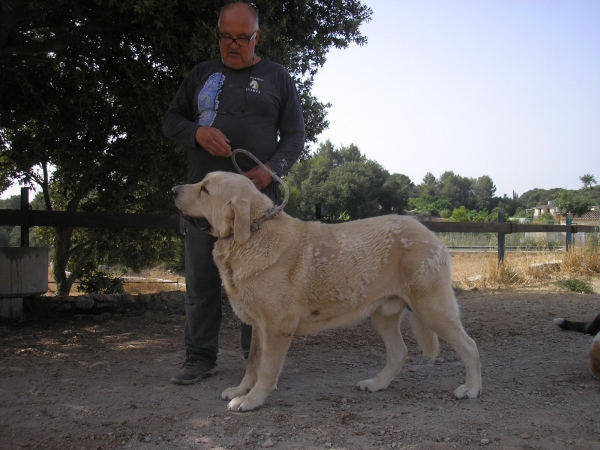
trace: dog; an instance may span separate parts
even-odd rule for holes
[[[589,353],[589,358],[588,367],[591,373],[596,379],[600,380],[600,313],[592,322],[570,321],[563,318],[559,318],[555,319],[555,323],[562,329],[568,331],[574,331],[588,334],[595,336],[592,343]]]
[[[358,382],[357,389],[372,391],[385,390],[402,369],[408,351],[400,332],[401,319],[407,308],[413,317],[413,324],[419,345],[426,357],[434,361],[439,349],[438,335],[459,354],[466,368],[466,382],[454,391],[455,398],[477,398],[482,388],[480,357],[476,343],[465,331],[460,320],[458,304],[453,293],[449,252],[433,233],[409,216],[389,215],[337,224],[301,221],[283,212],[265,221],[266,212],[272,210],[273,202],[257,190],[248,178],[234,173],[212,172],[199,183],[176,186],[172,189],[175,203],[184,218],[217,238],[213,255],[234,312],[243,321],[254,328],[245,374],[239,386],[226,389],[221,395],[232,411],[249,411],[261,406],[275,387],[293,336],[310,334],[340,326],[356,324],[368,316],[385,343],[387,361],[382,371],[373,378]]]

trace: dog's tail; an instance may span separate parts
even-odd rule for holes
[[[600,330],[600,313],[594,320],[590,322],[574,321],[570,321],[563,318],[558,318],[554,320],[557,325],[562,329],[568,331],[574,331],[588,334],[592,335],[596,335]]]
[[[411,314],[411,319],[412,328],[416,337],[418,344],[422,351],[425,358],[432,362],[435,360],[439,352],[439,342],[438,335],[421,320],[418,315],[414,314]]]

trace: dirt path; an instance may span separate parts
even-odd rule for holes
[[[407,323],[404,331],[411,358],[387,391],[366,393],[353,389],[356,382],[376,374],[384,365],[384,348],[368,322],[356,328],[294,339],[278,387],[260,410],[247,413],[231,413],[219,396],[222,389],[239,384],[246,364],[238,347],[239,337],[237,320],[227,313],[221,339],[220,373],[200,384],[180,388],[167,382],[182,361],[182,309],[160,304],[153,311],[101,317],[71,316],[53,320],[0,325],[0,448],[101,449],[254,449],[272,447],[276,449],[446,449],[483,447],[509,449],[600,449],[600,383],[587,372],[587,353],[591,337],[559,331],[551,319],[558,317],[588,319],[599,313],[600,295],[499,291],[458,293],[465,329],[478,342],[483,368],[483,396],[476,400],[455,401],[451,393],[464,379],[464,369],[456,354],[443,343],[437,363],[428,365],[419,355]]]

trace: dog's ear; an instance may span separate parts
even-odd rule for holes
[[[250,200],[237,198],[231,201],[231,207],[233,214],[233,225],[234,241],[239,244],[245,243],[250,237],[251,232],[250,215]]]

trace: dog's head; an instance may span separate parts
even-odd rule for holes
[[[226,238],[233,234],[234,242],[244,244],[250,237],[252,222],[262,217],[273,204],[269,198],[257,190],[251,180],[238,174],[223,172],[210,172],[200,183],[176,186],[172,189],[175,204],[185,218],[194,219],[198,227],[216,237]]]

